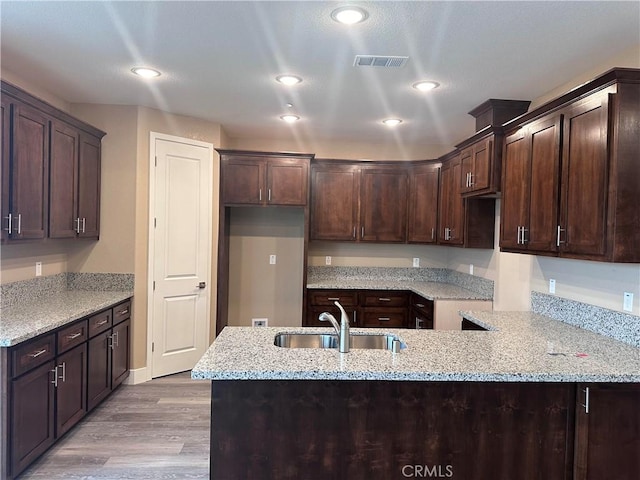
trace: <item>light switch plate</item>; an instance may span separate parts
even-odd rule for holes
[[[418,257],[414,257],[413,260],[413,267],[419,267],[420,265],[420,259]]]
[[[550,279],[549,282],[549,293],[551,294],[555,294],[556,288],[556,280],[554,279]]]
[[[633,308],[633,293],[629,292],[624,292],[623,301],[623,310],[625,311],[632,312]]]
[[[270,255],[269,258],[269,264],[274,265],[276,264],[276,255]]]

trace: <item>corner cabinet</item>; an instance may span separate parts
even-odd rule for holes
[[[514,124],[505,126],[502,213],[500,246],[503,251],[539,254],[589,260],[640,263],[640,219],[637,208],[640,200],[640,70],[616,69],[527,115]]]
[[[59,110],[12,85],[2,81],[2,178],[1,182],[2,198],[2,240],[8,242],[24,240],[39,240],[47,238],[73,238],[78,237],[99,238],[99,216],[101,139],[105,133]]]
[[[221,189],[222,203],[226,205],[276,205],[305,206],[308,202],[309,162],[311,155],[294,155],[218,150],[221,156],[222,171],[221,178]]]
[[[402,243],[406,242],[408,172],[403,164],[393,165],[380,162],[373,164],[338,161],[321,161],[312,165],[310,240],[354,241],[390,243]]]

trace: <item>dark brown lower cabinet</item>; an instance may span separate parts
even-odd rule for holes
[[[56,436],[61,436],[83,418],[86,412],[87,400],[86,382],[87,376],[87,345],[83,344],[59,356],[57,360],[57,372],[56,405]]]
[[[130,334],[130,319],[118,324],[113,328],[112,339],[112,357],[111,380],[111,389],[113,390],[125,380],[129,376],[130,362],[129,350]]]
[[[34,460],[54,443],[55,439],[54,407],[55,389],[53,382],[53,376],[55,369],[55,363],[50,361],[12,381],[11,390],[11,404],[13,408],[10,416],[11,462],[11,471],[19,473]]]
[[[326,480],[402,479],[414,477],[474,480],[501,479],[526,480],[571,480],[573,454],[572,445],[574,422],[575,384],[444,382],[341,381],[212,381],[211,463],[210,478],[221,480],[248,478],[267,480]],[[424,472],[436,473],[428,477]]]
[[[576,405],[576,424],[574,480],[599,480],[604,479],[627,480],[635,480],[640,477],[640,384],[583,384],[578,386]]]

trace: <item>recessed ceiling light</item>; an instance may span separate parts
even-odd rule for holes
[[[399,125],[402,121],[401,119],[393,118],[389,118],[391,119],[386,119],[381,122],[387,126],[392,127]]]
[[[281,115],[280,118],[284,121],[288,123],[293,123],[301,119],[300,118],[300,117],[296,115],[288,114],[284,115]]]
[[[432,90],[438,87],[439,83],[432,81],[421,81],[413,84],[413,88],[414,88],[420,91],[424,92]]]
[[[359,7],[351,6],[345,6],[336,9],[332,11],[331,16],[334,20],[342,24],[351,25],[362,22],[368,18],[368,13],[363,9]]]
[[[302,78],[294,75],[280,75],[276,77],[276,81],[285,85],[292,86],[290,85],[295,85],[302,82]]]
[[[158,71],[147,67],[135,67],[130,70],[134,73],[134,74],[144,78],[152,78],[160,76],[162,74]]]

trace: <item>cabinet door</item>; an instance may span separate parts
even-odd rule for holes
[[[98,138],[82,133],[80,136],[80,144],[78,168],[78,192],[77,213],[80,223],[78,236],[84,238],[98,238],[100,226],[100,193],[101,171],[101,142]]]
[[[426,166],[422,166],[411,170],[410,176],[409,193],[408,242],[413,243],[436,243],[438,207],[438,191],[440,170],[438,167]]]
[[[58,120],[54,120],[51,124],[51,140],[50,171],[49,238],[64,238],[75,237],[77,227],[77,211],[78,193],[77,184],[79,137],[78,130]]]
[[[460,245],[464,244],[464,227],[465,205],[464,200],[461,195],[459,179],[462,177],[462,166],[460,160],[453,160],[451,163],[451,186],[449,202],[450,202],[449,213],[450,235],[449,244]]]
[[[71,350],[57,358],[58,372],[58,378],[56,394],[56,437],[61,436],[77,423],[85,414],[86,410],[87,393],[86,389],[87,367],[87,346],[84,342],[83,344]]]
[[[42,239],[46,237],[47,229],[48,199],[48,191],[49,179],[48,175],[49,145],[49,119],[34,109],[23,104],[14,104],[13,130],[14,138],[12,158],[10,172],[10,212],[13,217],[13,224],[10,239]]]
[[[473,145],[473,167],[469,181],[469,189],[472,191],[476,191],[488,189],[491,185],[491,179],[494,167],[493,162],[493,139],[485,139]]]
[[[121,383],[129,375],[130,359],[129,353],[130,335],[130,319],[116,325],[113,329],[110,346],[112,350],[112,362],[111,385],[112,390]]]
[[[322,165],[312,167],[311,205],[310,240],[323,240],[356,241],[356,230],[359,220],[358,216],[359,202],[359,168],[355,166]]]
[[[530,156],[530,207],[529,220],[523,235],[523,241],[529,250],[544,252],[557,252],[557,231],[559,196],[560,173],[561,126],[562,115],[555,116],[532,123],[528,128]]]
[[[506,137],[505,141],[502,170],[503,174],[502,185],[502,194],[500,220],[501,233],[500,242],[500,247],[510,249],[521,249],[525,248],[521,241],[523,225],[528,227],[530,188],[530,161],[528,139],[523,129]]]
[[[308,162],[295,159],[280,159],[278,160],[269,160],[267,164],[267,203],[274,205],[286,205],[303,206],[307,204],[308,179]]]
[[[608,93],[595,94],[594,96],[566,110],[563,123],[563,144],[560,227],[565,230],[560,232],[561,252],[577,255],[601,256],[605,254],[607,198],[609,181],[609,168],[607,145]]]
[[[259,205],[265,202],[267,192],[264,191],[265,185],[265,161],[248,157],[232,157],[223,161],[222,168],[222,202],[225,204],[238,204]]]
[[[361,223],[360,228],[360,239],[364,241],[381,242],[402,242],[406,241],[407,193],[408,177],[406,172],[402,167],[381,169],[367,168],[361,168],[361,182],[362,186],[360,206]]]
[[[54,400],[55,388],[52,382],[53,376],[54,362],[49,362],[12,381],[11,400],[12,410],[10,415],[11,429],[10,437],[12,474],[16,476],[36,458],[54,443],[55,436],[54,427]]]
[[[438,243],[449,243],[449,232],[451,223],[450,220],[452,183],[452,171],[450,163],[449,161],[442,166],[441,171],[439,194],[439,211],[438,220],[439,224],[438,233]]]
[[[640,404],[640,386],[636,384],[606,384],[578,385],[576,400],[576,422],[574,480],[622,479],[629,480],[636,479],[640,470],[640,415],[638,408]]]
[[[111,392],[111,364],[110,329],[89,340],[88,345],[88,365],[87,369],[88,373],[87,390],[87,410],[90,411]]]
[[[0,198],[1,208],[0,210],[2,218],[0,220],[0,240],[5,241],[7,237],[7,219],[9,212],[9,185],[10,143],[10,110],[11,108],[10,97],[3,94],[0,97],[0,134],[1,138],[0,153]]]

